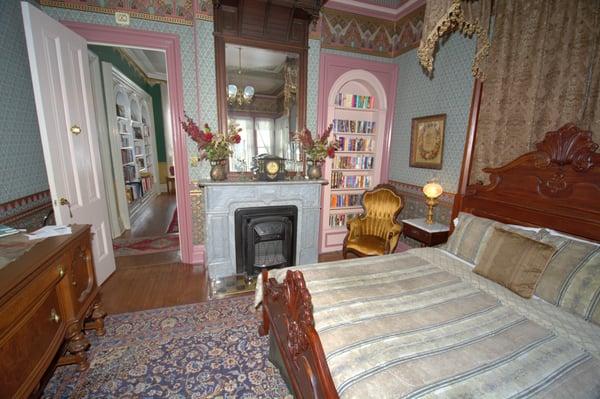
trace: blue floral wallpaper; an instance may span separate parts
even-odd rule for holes
[[[458,34],[452,34],[448,40],[441,44],[436,56],[434,75],[431,79],[423,73],[417,59],[416,50],[405,53],[394,60],[399,67],[396,107],[391,148],[390,179],[419,186],[424,184],[433,177],[437,177],[447,192],[456,193],[459,181],[473,85],[473,78],[471,74],[471,64],[475,50],[475,40],[468,39]],[[443,113],[447,114],[444,144],[443,165],[441,170],[417,168],[409,167],[411,132],[411,122],[413,118]]]
[[[16,1],[0,1],[0,55],[0,94],[0,163],[0,204],[9,201],[47,190],[48,184],[40,138],[26,46],[22,20],[20,2]]]

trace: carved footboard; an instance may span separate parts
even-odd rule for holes
[[[268,279],[268,273],[265,269],[262,274],[263,284],[263,324],[258,331],[262,335],[267,335],[271,331],[284,362],[296,398],[302,399],[315,398],[322,398],[333,399],[338,397],[325,357],[319,337],[314,327],[311,296],[306,286],[303,275],[300,271],[288,271],[283,283],[278,283],[274,278]]]

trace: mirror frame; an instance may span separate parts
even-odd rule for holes
[[[297,129],[301,131],[306,125],[307,82],[307,71],[308,47],[290,44],[285,44],[236,36],[215,32],[215,53],[217,105],[219,129],[222,131],[227,131],[227,103],[225,49],[225,44],[230,44],[241,45],[260,48],[264,49],[298,54],[298,64],[299,68],[298,77],[298,87],[297,98],[298,104]],[[229,172],[238,174],[244,172]]]

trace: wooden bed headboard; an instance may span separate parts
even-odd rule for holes
[[[502,167],[482,169],[489,174],[490,184],[486,185],[478,184],[466,186],[465,192],[457,195],[453,218],[459,210],[508,223],[552,228],[567,233],[595,240],[600,242],[600,153],[596,152],[598,145],[592,141],[591,132],[578,129],[574,124],[567,124],[558,130],[547,133],[542,141],[536,144],[536,150],[523,155]],[[469,170],[463,167],[461,180],[468,178]]]

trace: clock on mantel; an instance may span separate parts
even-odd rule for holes
[[[285,167],[285,159],[281,157],[270,155],[261,155],[256,157],[257,174],[258,180],[263,181],[279,181],[284,179],[286,174]]]

